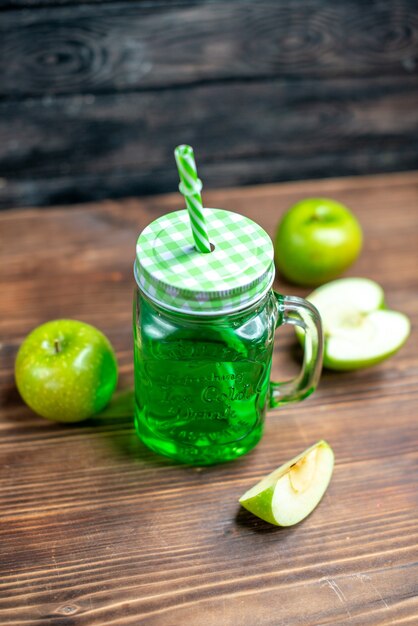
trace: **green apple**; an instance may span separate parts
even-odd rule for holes
[[[99,330],[88,324],[73,320],[55,320],[44,324],[32,331],[23,342],[18,352],[15,365],[15,378],[17,387],[24,401],[38,414],[48,419],[61,422],[77,422],[85,419],[102,410],[109,401],[116,387],[118,374],[116,357],[109,341]]]
[[[392,355],[404,344],[410,333],[410,321],[403,313],[385,309],[383,289],[374,281],[364,278],[347,278],[333,281],[316,289],[306,298],[320,310],[324,331],[324,366],[336,370],[351,370],[377,364]],[[303,340],[303,332],[297,331],[299,338]]]
[[[274,471],[245,493],[239,500],[242,506],[258,517],[272,524],[279,526],[290,526],[299,522],[309,515],[319,503],[327,488],[332,475],[334,463],[334,454],[328,443],[321,440],[303,452]]]
[[[316,286],[335,278],[347,269],[356,259],[360,252],[362,244],[362,230],[354,215],[343,205],[331,199],[321,198],[311,198],[302,200],[290,208],[285,214],[279,224],[275,240],[275,258],[277,268],[288,281],[298,284],[309,286]]]

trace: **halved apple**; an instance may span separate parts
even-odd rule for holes
[[[328,443],[321,440],[294,458],[278,468],[241,496],[239,501],[242,506],[260,518],[272,524],[279,526],[290,526],[299,522],[309,515],[318,504],[327,488],[333,471],[334,461],[334,454]]]
[[[410,321],[404,314],[385,309],[383,289],[374,281],[364,278],[347,278],[329,282],[314,291],[306,298],[318,308],[322,319],[324,331],[324,366],[336,370],[350,370],[377,364],[394,353],[404,344],[410,333]]]

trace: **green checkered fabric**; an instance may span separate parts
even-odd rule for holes
[[[254,302],[262,296],[271,285],[274,277],[273,246],[268,234],[252,220],[235,213],[219,209],[204,208],[204,212],[210,240],[215,249],[209,254],[196,251],[187,211],[183,210],[167,214],[151,223],[140,235],[137,242],[135,272],[138,285],[150,298],[166,308],[192,314],[213,315],[238,310]]]

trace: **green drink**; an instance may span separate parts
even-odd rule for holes
[[[315,308],[304,300],[275,294],[271,288],[274,275],[273,250],[270,238],[257,224],[237,214],[217,209],[202,209],[214,249],[208,253],[196,250],[185,210],[171,213],[150,224],[138,238],[135,271],[137,286],[134,308],[135,414],[136,430],[142,441],[155,451],[186,463],[203,465],[231,460],[251,450],[261,438],[266,409],[301,399],[313,391],[319,378],[322,354],[322,336],[319,316]],[[270,383],[270,375],[275,329],[283,323],[298,324],[306,333],[304,362],[301,373],[295,380],[284,383]]]
[[[136,427],[141,439],[153,449],[186,462],[212,463],[229,460],[252,449],[261,437],[269,385],[274,326],[279,314],[277,301],[271,292],[256,306],[247,311],[215,320],[203,320],[164,311],[138,292],[137,309],[139,316],[135,324]],[[155,339],[156,331],[165,337],[161,342]]]

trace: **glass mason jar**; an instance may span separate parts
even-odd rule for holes
[[[314,391],[319,378],[322,361],[322,333],[319,315],[314,306],[300,298],[276,294],[271,287],[274,277],[273,248],[268,235],[254,222],[234,213],[213,209],[205,209],[215,248],[209,255],[196,252],[188,232],[186,211],[169,214],[149,225],[138,239],[135,275],[137,283],[134,306],[135,424],[139,438],[152,450],[186,463],[201,465],[231,460],[251,450],[261,438],[266,410],[289,402],[302,400]],[[284,324],[298,325],[305,331],[304,360],[300,374],[294,380],[280,383],[270,381],[275,329]],[[244,237],[245,249],[241,248],[245,227],[248,237]]]

